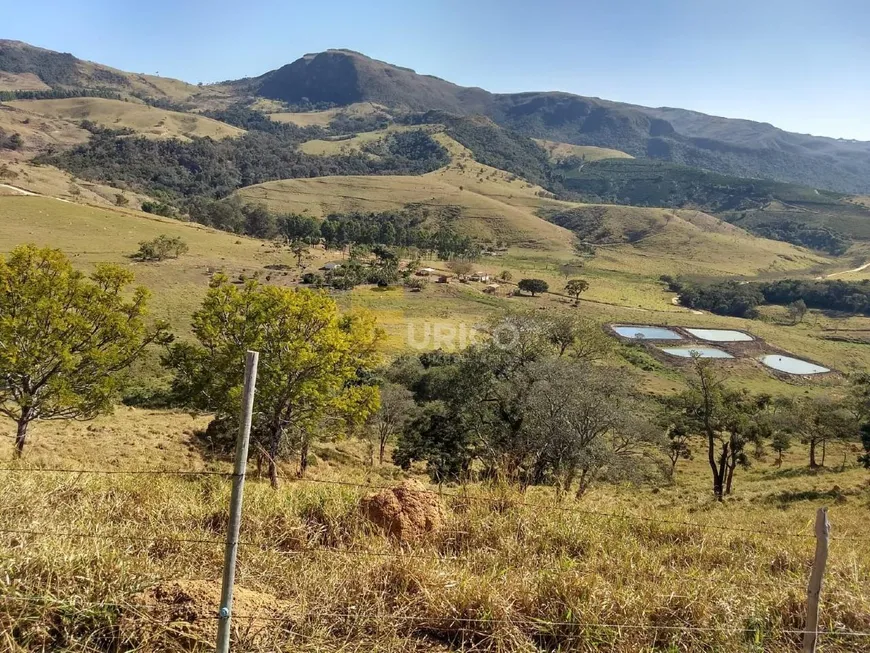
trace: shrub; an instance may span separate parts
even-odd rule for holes
[[[157,201],[144,201],[141,206],[143,212],[149,213],[166,217],[174,217],[175,211],[173,207],[165,203]]]
[[[171,258],[177,258],[189,250],[188,245],[178,237],[170,237],[163,234],[150,241],[144,241],[140,242],[138,252],[132,257],[142,261],[162,261]]]

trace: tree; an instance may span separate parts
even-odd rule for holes
[[[303,266],[302,262],[304,258],[308,252],[308,246],[303,242],[300,241],[293,244],[291,250],[293,254],[296,258],[297,267],[302,268]]]
[[[129,367],[151,342],[169,340],[165,324],[146,326],[148,291],[140,287],[128,291],[133,275],[117,266],[99,265],[90,278],[73,269],[67,258],[58,250],[25,245],[15,248],[7,260],[0,258],[0,413],[17,422],[15,442],[16,455],[20,456],[26,444],[29,424],[37,419],[91,419],[109,410],[120,384],[119,373]]]
[[[469,275],[473,269],[473,264],[469,261],[459,259],[455,259],[447,262],[447,267],[460,278],[463,278]]]
[[[261,204],[246,205],[241,208],[244,218],[244,232],[249,235],[257,238],[270,239],[275,237],[278,233],[278,224],[275,216],[271,214],[265,206]]]
[[[513,277],[512,273],[508,270],[504,270],[499,274],[498,278],[502,281],[507,282],[511,281]]]
[[[679,397],[665,399],[663,409],[660,415],[660,424],[665,431],[668,441],[666,451],[671,464],[669,476],[673,477],[677,464],[680,459],[688,460],[692,458],[690,443],[693,434],[691,422],[678,408],[680,402]]]
[[[139,250],[131,257],[143,261],[153,261],[157,262],[172,258],[177,258],[181,255],[190,251],[188,246],[180,237],[170,237],[162,233],[161,235],[149,241],[143,241],[139,243]]]
[[[771,447],[777,453],[777,458],[774,464],[777,468],[781,466],[782,462],[783,453],[791,448],[791,437],[789,431],[782,429],[778,429],[773,434],[771,441]]]
[[[550,343],[555,347],[558,357],[562,357],[567,353],[573,358],[590,362],[601,359],[612,349],[613,340],[604,333],[598,324],[583,320],[568,312],[557,312],[551,315],[541,316],[533,313],[529,315],[530,319],[540,321]]]
[[[200,345],[184,343],[174,346],[163,362],[175,371],[173,389],[177,397],[192,406],[215,411],[218,417],[238,418],[242,382],[242,363],[246,349],[260,351],[253,433],[267,455],[270,481],[277,488],[277,459],[287,448],[299,456],[299,474],[304,475],[310,444],[325,424],[359,426],[378,408],[378,388],[364,380],[377,361],[376,348],[383,335],[368,315],[340,315],[335,301],[318,292],[263,285],[250,279],[242,287],[234,286],[224,275],[215,275],[201,308],[193,316],[193,332]]]
[[[793,325],[800,323],[803,319],[808,309],[804,299],[799,299],[787,305],[790,318]]]
[[[375,434],[378,446],[378,462],[383,465],[387,444],[396,437],[415,416],[416,408],[412,393],[407,388],[394,383],[386,382],[380,386],[380,407],[372,416],[370,425]]]
[[[570,296],[575,297],[575,305],[579,304],[579,296],[589,288],[589,283],[583,279],[573,279],[568,281],[565,287],[565,292]]]
[[[129,199],[122,193],[115,193],[115,202],[116,206],[123,207],[129,205]]]
[[[859,431],[859,426],[854,415],[847,410],[846,406],[827,398],[805,398],[797,403],[791,414],[791,429],[800,436],[802,443],[809,445],[809,467],[814,468],[824,466],[827,443],[833,441],[843,441],[855,438]],[[821,448],[821,456],[818,455]]]
[[[577,479],[576,497],[580,498],[595,480],[606,474],[614,478],[625,478],[646,471],[644,461],[660,445],[658,429],[645,428],[635,417],[643,411],[633,396],[631,379],[588,364],[560,359],[545,359],[533,364],[529,371],[533,381],[523,406],[525,417],[523,428],[529,435],[529,440],[538,444],[532,469],[532,481],[539,481],[547,469],[560,495],[570,490]]]
[[[534,297],[539,293],[543,293],[547,292],[549,287],[546,281],[539,279],[521,279],[518,284],[518,287],[521,291],[528,292]]]
[[[749,459],[746,453],[746,445],[757,441],[767,434],[766,429],[759,428],[758,414],[764,407],[748,391],[729,389],[724,386],[723,378],[716,374],[710,360],[693,355],[694,378],[690,380],[689,389],[673,398],[670,404],[673,413],[672,424],[683,424],[693,433],[701,434],[706,440],[708,460],[712,476],[712,487],[715,500],[722,501],[725,495],[731,493],[734,474],[737,466],[749,466]]]

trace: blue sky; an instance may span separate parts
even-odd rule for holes
[[[160,74],[195,82],[255,76],[308,53],[341,46],[464,85],[477,85],[492,91],[559,90],[652,106],[675,106],[723,116],[764,121],[792,131],[870,141],[870,3],[866,0],[601,0],[595,1],[543,0],[520,2],[513,0],[361,0],[298,1],[152,0],[134,3],[103,0],[34,0],[5,3],[0,38],[13,38],[127,70]]]

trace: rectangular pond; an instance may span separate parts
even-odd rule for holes
[[[696,354],[703,358],[711,358],[730,359],[734,357],[727,352],[711,347],[662,347],[661,350],[671,355],[682,357],[689,358]]]
[[[715,329],[687,328],[685,330],[692,335],[703,340],[717,342],[741,342],[752,341],[753,337],[747,334],[737,330]]]
[[[611,325],[611,328],[619,335],[626,338],[641,340],[681,340],[682,336],[676,332],[668,328],[651,326],[617,325]]]
[[[802,375],[809,375],[830,372],[830,369],[799,359],[787,356],[779,355],[765,355],[759,359],[763,364],[773,369],[791,374]]]

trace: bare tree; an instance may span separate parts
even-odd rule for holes
[[[400,385],[387,382],[380,387],[380,394],[381,404],[379,409],[370,420],[370,426],[375,435],[378,448],[378,462],[383,465],[387,445],[416,416],[416,406],[411,391]]]
[[[525,402],[526,428],[541,443],[536,467],[540,474],[546,470],[551,474],[559,495],[569,492],[576,480],[576,497],[582,496],[594,481],[604,475],[626,476],[632,471],[639,471],[649,459],[646,455],[659,450],[658,431],[642,427],[633,418],[642,408],[633,394],[631,379],[624,375],[615,375],[589,364],[561,359],[548,359],[535,364],[530,371],[535,380]]]

